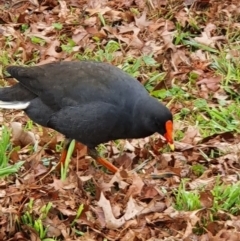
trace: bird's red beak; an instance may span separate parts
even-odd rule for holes
[[[165,125],[166,133],[164,135],[171,150],[174,151],[175,147],[174,148],[173,137],[173,122],[169,120],[165,123]]]

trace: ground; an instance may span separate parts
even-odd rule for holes
[[[100,145],[97,151],[122,169],[115,176],[99,166],[90,158],[85,156],[87,150],[82,144],[78,145],[69,165],[60,174],[55,167],[59,160],[63,138],[60,134],[37,125],[31,121],[21,111],[9,110],[1,110],[0,114],[2,129],[2,136],[0,146],[0,202],[1,206],[0,225],[0,240],[87,240],[154,241],[158,240],[211,241],[240,240],[240,189],[239,182],[240,160],[239,129],[240,123],[239,98],[240,74],[239,68],[240,46],[240,1],[198,0],[173,1],[169,0],[118,0],[114,1],[98,0],[32,0],[14,1],[1,1],[0,10],[0,38],[1,86],[13,85],[14,79],[6,79],[7,73],[4,68],[8,65],[30,65],[42,64],[60,60],[82,60],[91,59],[112,63],[138,79],[151,94],[167,105],[174,115],[175,151],[171,152],[158,135],[139,140],[121,140]]]

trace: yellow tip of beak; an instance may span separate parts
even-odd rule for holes
[[[175,149],[175,147],[173,143],[168,143],[169,146],[172,151],[176,150]]]

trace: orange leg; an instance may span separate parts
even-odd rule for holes
[[[67,149],[64,148],[61,153],[61,156],[59,161],[56,167],[56,170],[60,172],[61,170],[61,166],[65,166],[64,165],[66,159],[67,153]]]
[[[64,165],[66,158],[69,146],[71,142],[71,139],[66,139],[64,142],[63,150],[62,150],[60,159],[59,163],[60,161],[60,164]],[[76,152],[78,148],[78,146],[81,146],[82,144],[77,142],[76,140],[73,153],[77,153]]]
[[[119,169],[116,167],[111,163],[105,159],[98,156],[98,154],[95,148],[89,148],[89,155],[93,157],[98,163],[105,167],[110,171],[113,173],[116,173]],[[63,148],[60,159],[59,163],[59,167],[58,165],[57,169],[60,170],[62,165],[64,165],[66,158],[68,150],[69,144],[71,143],[71,139],[65,139]],[[75,147],[75,151],[77,148],[78,143],[76,142]]]
[[[101,165],[105,167],[110,171],[114,173],[116,173],[119,169],[116,167],[111,163],[104,159],[100,157],[97,157],[96,160],[97,162],[101,164]]]
[[[119,169],[116,167],[111,163],[106,160],[106,159],[99,157],[97,150],[94,148],[88,148],[88,152],[91,157],[92,157],[99,163],[103,166],[107,168],[110,171],[114,173],[116,173]]]
[[[56,168],[56,170],[60,171],[61,170],[61,166],[65,166],[64,165],[66,158],[68,150],[68,148],[71,142],[71,139],[65,139],[64,142],[63,146],[63,150],[62,150],[60,159],[58,164]]]
[[[60,164],[60,165],[64,165],[66,159],[67,153],[68,150],[64,148],[61,153],[60,162],[59,160]]]

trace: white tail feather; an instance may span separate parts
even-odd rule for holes
[[[13,101],[12,102],[0,101],[0,108],[7,109],[25,109],[29,106],[30,102]]]

